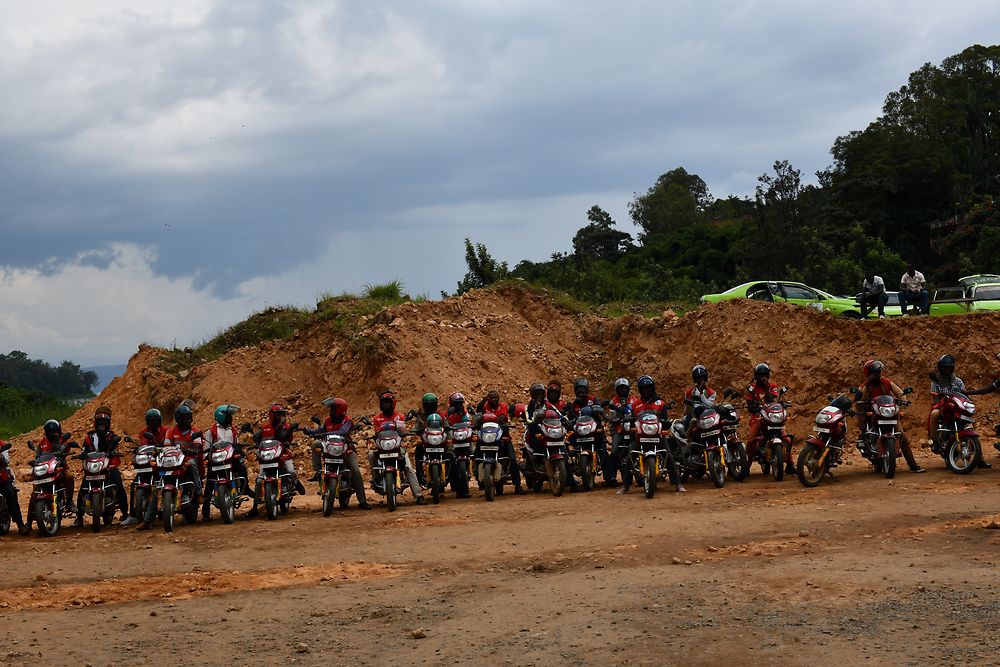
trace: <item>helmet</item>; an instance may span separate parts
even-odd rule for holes
[[[287,414],[287,410],[280,403],[272,403],[268,411],[269,418],[272,423],[284,418]]]
[[[485,412],[482,417],[482,423],[497,423],[498,419],[494,413],[490,412]]]
[[[232,424],[232,416],[239,410],[238,406],[226,404],[218,406],[214,412],[214,419],[220,426],[227,427]]]
[[[529,394],[530,398],[535,399],[536,395],[541,394],[544,398],[545,391],[545,387],[540,383],[533,383],[529,389]]]
[[[145,413],[145,419],[147,427],[152,428],[159,428],[162,424],[162,414],[158,409],[152,408]]]
[[[768,364],[764,363],[760,363],[755,366],[754,371],[754,379],[769,378],[770,376],[770,368]]]
[[[937,361],[937,368],[939,372],[944,375],[949,376],[954,373],[955,365],[955,358],[949,354],[945,354]]]
[[[426,423],[426,428],[434,428],[439,429],[444,427],[444,421],[440,414],[435,412],[430,414],[427,418]]]
[[[559,413],[551,409],[549,409],[544,412],[543,419],[559,419]]]
[[[561,398],[561,383],[557,380],[550,380],[546,390],[546,398],[551,402],[558,402]]]
[[[453,392],[449,397],[449,404],[456,407],[465,403],[465,398],[463,394],[459,392]]]
[[[396,398],[394,394],[391,390],[384,390],[379,396],[379,410],[384,413],[394,411],[396,407]]]
[[[347,401],[342,398],[336,397],[325,402],[330,411],[330,415],[332,419],[341,420],[347,415],[348,407]]]
[[[708,381],[708,372],[707,368],[703,365],[700,364],[693,367],[692,372],[692,378],[695,382],[704,381]]]
[[[103,426],[105,430],[110,430],[111,418],[111,409],[106,406],[99,406],[95,412],[94,422],[95,428],[99,429],[99,427]]]
[[[424,394],[421,400],[422,408],[425,414],[429,414],[437,412],[438,408],[438,398],[436,394],[429,392]]]
[[[580,412],[580,416],[588,416],[592,417],[593,415],[593,410],[591,406],[587,406],[583,408],[582,408]]]
[[[853,404],[852,400],[848,396],[842,395],[836,398],[831,404],[832,406],[837,408],[845,412],[851,408]]]
[[[872,359],[868,359],[863,366],[864,373],[866,377],[873,375],[880,375],[885,365],[880,361]]]
[[[44,435],[49,439],[61,437],[62,431],[60,422],[54,419],[49,419],[44,423],[43,428]]]
[[[526,411],[526,405],[522,403],[518,403],[513,405],[512,413],[515,419],[520,419],[525,415]]]
[[[193,412],[191,406],[182,403],[174,412],[174,421],[177,426],[181,428],[190,428],[193,421]]]
[[[588,395],[590,390],[589,381],[585,378],[581,377],[574,381],[574,394],[578,397],[584,397]]]
[[[637,385],[640,395],[643,400],[648,400],[652,398],[655,393],[655,383],[651,376],[647,375],[644,375],[637,379]]]
[[[619,397],[624,398],[630,393],[630,383],[626,378],[622,377],[616,380],[614,384],[614,391]]]

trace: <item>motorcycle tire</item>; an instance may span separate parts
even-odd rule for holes
[[[707,458],[709,476],[715,488],[720,488],[724,487],[727,472],[722,460],[721,450],[717,448],[709,452]]]
[[[647,499],[653,498],[656,491],[657,485],[656,460],[656,456],[647,456],[645,463],[645,473],[643,481],[644,490],[644,494]]]
[[[493,463],[484,463],[482,466],[481,471],[484,494],[487,502],[492,502],[495,498],[497,486],[493,478]]]
[[[538,479],[533,483],[532,483],[531,487],[534,492],[539,493],[542,491],[544,482],[540,479]]]
[[[5,535],[9,533],[11,522],[11,516],[7,509],[6,502],[0,497],[0,535]]]
[[[235,517],[235,501],[233,491],[227,487],[216,486],[216,490],[217,502],[223,522],[227,525],[234,523]]]
[[[884,477],[891,480],[894,476],[896,468],[897,448],[897,444],[895,438],[887,438],[884,442],[883,446],[882,463]]]
[[[823,453],[823,449],[812,443],[806,443],[801,450],[796,463],[796,470],[797,476],[801,484],[808,488],[815,488],[822,479],[827,469],[826,461],[821,465],[817,464]]]
[[[49,502],[36,501],[33,508],[35,520],[37,527],[37,534],[41,537],[53,537],[58,533],[61,521],[61,517],[59,511],[53,512]]]
[[[727,466],[729,474],[734,481],[742,482],[749,476],[750,470],[750,464],[745,447],[742,442],[737,442],[730,446],[730,459]]]
[[[149,489],[145,487],[138,487],[135,491],[133,504],[136,518],[137,516],[140,521],[144,520],[147,514],[148,506],[150,501],[149,496]]]
[[[92,532],[100,532],[103,520],[103,513],[100,500],[101,496],[96,492],[91,492],[90,497],[90,508],[92,527]]]
[[[263,491],[265,503],[265,514],[267,519],[272,521],[277,519],[279,510],[278,505],[277,490],[275,482],[266,482]]]
[[[432,464],[429,469],[432,500],[433,504],[439,504],[442,495],[443,485],[441,474],[441,466],[438,464]]]
[[[161,500],[162,508],[161,513],[163,524],[164,532],[169,533],[173,531],[174,519],[174,490],[163,490]]]
[[[770,465],[772,477],[775,482],[780,482],[783,480],[784,472],[783,449],[783,444],[771,444],[771,450]]]
[[[336,501],[338,497],[337,491],[339,490],[339,478],[332,485],[323,480],[324,486],[321,499],[322,503],[322,516],[327,517],[332,515]]]
[[[975,470],[982,456],[981,447],[977,438],[967,437],[957,441],[952,441],[945,450],[944,458],[947,467],[952,473],[963,475],[968,474]]]
[[[552,465],[553,474],[550,483],[553,495],[558,498],[564,493],[567,483],[567,468],[565,459],[561,459]]]
[[[182,506],[181,514],[184,519],[186,524],[191,525],[197,523],[199,504],[196,497],[188,497]],[[184,498],[182,495],[182,501]]]
[[[594,468],[593,461],[590,457],[584,457],[581,473],[582,484],[584,491],[592,491],[594,487],[595,472]]]
[[[397,508],[397,502],[396,487],[395,472],[386,470],[384,474],[384,487],[388,511],[393,513]]]

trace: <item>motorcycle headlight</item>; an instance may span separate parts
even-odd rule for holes
[[[151,459],[150,455],[142,454],[137,454],[134,458],[134,464],[138,466],[144,466],[149,464]]]
[[[462,428],[454,432],[454,440],[462,442],[469,440],[471,437],[471,430],[467,428]]]
[[[660,429],[658,424],[654,423],[642,423],[641,428],[642,432],[647,435],[656,435]]]
[[[485,443],[492,443],[496,441],[498,435],[496,431],[485,431],[480,434],[480,440]]]
[[[226,451],[213,451],[211,454],[211,461],[214,463],[222,463],[226,461],[228,452]]]
[[[169,455],[161,456],[158,463],[158,467],[169,468],[180,466],[183,460],[183,455],[170,454]]]
[[[393,438],[381,438],[376,440],[376,444],[378,449],[384,451],[392,451],[398,448],[398,442],[397,438],[391,437]]]
[[[703,418],[699,420],[698,425],[701,430],[708,430],[713,428],[716,424],[716,419],[713,415],[713,417],[709,417]]]
[[[896,406],[878,406],[879,414],[883,417],[892,417],[896,416],[897,410]]]
[[[583,424],[576,427],[576,432],[580,435],[588,435],[594,431],[596,426],[595,424]]]
[[[87,461],[85,465],[87,472],[94,473],[100,472],[103,469],[104,462],[99,460],[97,461]]]
[[[426,436],[427,444],[434,446],[441,445],[444,441],[444,435],[435,433]]]
[[[562,426],[552,426],[550,427],[545,427],[546,434],[548,438],[555,440],[561,438],[565,435],[565,431]]]
[[[329,455],[335,457],[342,456],[346,450],[346,446],[340,442],[336,442],[332,443],[328,443],[324,445],[325,452]]]
[[[778,424],[784,421],[785,416],[783,411],[777,411],[775,412],[770,412],[766,413],[768,421],[772,423]]]
[[[48,467],[44,465],[37,465],[33,467],[33,474],[38,477],[41,477],[47,475]]]
[[[976,407],[972,402],[959,400],[957,403],[959,408],[971,415],[975,413]]]
[[[815,420],[817,424],[825,424],[829,422],[831,418],[831,414],[824,412],[820,412],[817,416]]]
[[[267,462],[271,462],[277,458],[279,454],[279,450],[275,449],[265,449],[258,451],[258,456],[259,460]]]

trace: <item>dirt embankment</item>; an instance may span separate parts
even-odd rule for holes
[[[450,300],[396,306],[359,321],[359,333],[349,333],[331,323],[313,320],[290,339],[233,350],[222,358],[174,374],[163,371],[157,361],[164,350],[143,345],[130,361],[126,372],[65,423],[64,428],[78,434],[85,430],[97,405],[111,406],[117,431],[134,434],[141,430],[143,414],[151,405],[160,408],[168,419],[177,403],[188,396],[197,401],[196,426],[208,427],[215,405],[232,402],[244,408],[238,420],[259,420],[271,400],[286,403],[293,419],[304,422],[313,414],[323,414],[322,398],[334,394],[347,398],[353,415],[374,413],[380,387],[393,387],[404,410],[418,405],[423,392],[459,392],[476,401],[491,387],[497,387],[506,400],[524,400],[529,383],[559,377],[568,391],[573,378],[586,375],[599,393],[606,396],[615,377],[652,374],[663,397],[678,398],[696,362],[709,366],[712,386],[741,388],[748,382],[753,365],[765,360],[773,369],[772,380],[792,388],[788,396],[794,403],[791,431],[803,434],[827,395],[859,382],[862,361],[875,357],[887,363],[888,375],[901,385],[917,389],[909,422],[911,430],[922,424],[930,403],[927,373],[943,352],[957,354],[960,374],[970,385],[980,385],[1000,374],[995,334],[1000,324],[1000,314],[858,322],[799,307],[742,301],[703,307],[684,316],[604,318],[562,310],[544,294],[526,289],[478,290]],[[26,447],[16,447],[15,465],[27,459]],[[991,409],[983,424],[991,429],[996,419]],[[20,444],[38,431],[16,439]]]

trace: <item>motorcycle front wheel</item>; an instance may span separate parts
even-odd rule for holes
[[[0,500],[0,535],[5,535],[9,533],[11,522],[11,517],[7,508],[6,503],[1,497]]]
[[[90,497],[90,507],[93,533],[100,532],[103,519],[103,511],[102,504],[100,501],[102,495],[96,492],[91,492]]]
[[[948,445],[944,453],[945,463],[949,470],[956,474],[968,474],[975,469],[982,455],[978,439],[967,437],[952,442]]]
[[[396,483],[396,474],[394,471],[386,470],[384,474],[384,486],[388,510],[392,512],[396,511],[397,506]]]
[[[174,490],[163,490],[161,500],[162,510],[161,510],[164,532],[170,533],[173,529],[174,521]]]
[[[430,477],[432,500],[433,504],[438,504],[441,498],[443,489],[443,484],[441,472],[441,465],[437,463],[433,463],[430,467]]]
[[[582,461],[581,470],[582,485],[585,491],[590,491],[594,489],[594,480],[595,476],[594,459],[589,456],[581,456]]]
[[[228,487],[223,487],[217,484],[216,489],[217,502],[223,522],[228,525],[233,523],[235,519],[235,506],[234,493],[232,489]]]
[[[496,493],[496,485],[493,478],[493,463],[487,462],[482,464],[481,473],[481,479],[483,484],[483,488],[486,501],[491,502],[494,500]]]
[[[645,473],[643,481],[644,485],[644,494],[647,499],[653,498],[657,487],[657,475],[656,471],[657,465],[657,460],[655,455],[650,455],[645,458]]]
[[[552,492],[555,497],[559,497],[564,493],[567,481],[567,469],[565,459],[560,459],[556,461],[551,464],[552,473],[550,480],[550,484]]]
[[[782,481],[784,473],[783,448],[783,443],[772,443],[771,448],[770,467],[773,480],[776,482]]]
[[[886,438],[883,444],[882,461],[882,467],[885,479],[892,479],[896,471],[897,445],[894,438]]]
[[[264,484],[265,513],[268,520],[273,520],[277,519],[279,510],[276,484],[273,482],[268,482]]]
[[[710,451],[707,456],[708,472],[713,485],[717,488],[721,488],[725,485],[726,469],[722,461],[721,449],[717,448]]]
[[[742,442],[734,442],[729,447],[729,460],[727,464],[729,474],[734,481],[743,481],[749,476],[750,470],[750,465],[745,447]]]
[[[815,488],[821,480],[827,468],[826,464],[820,464],[823,452],[822,448],[812,443],[806,443],[800,452],[796,465],[796,470],[797,476],[801,484],[808,488]]]

